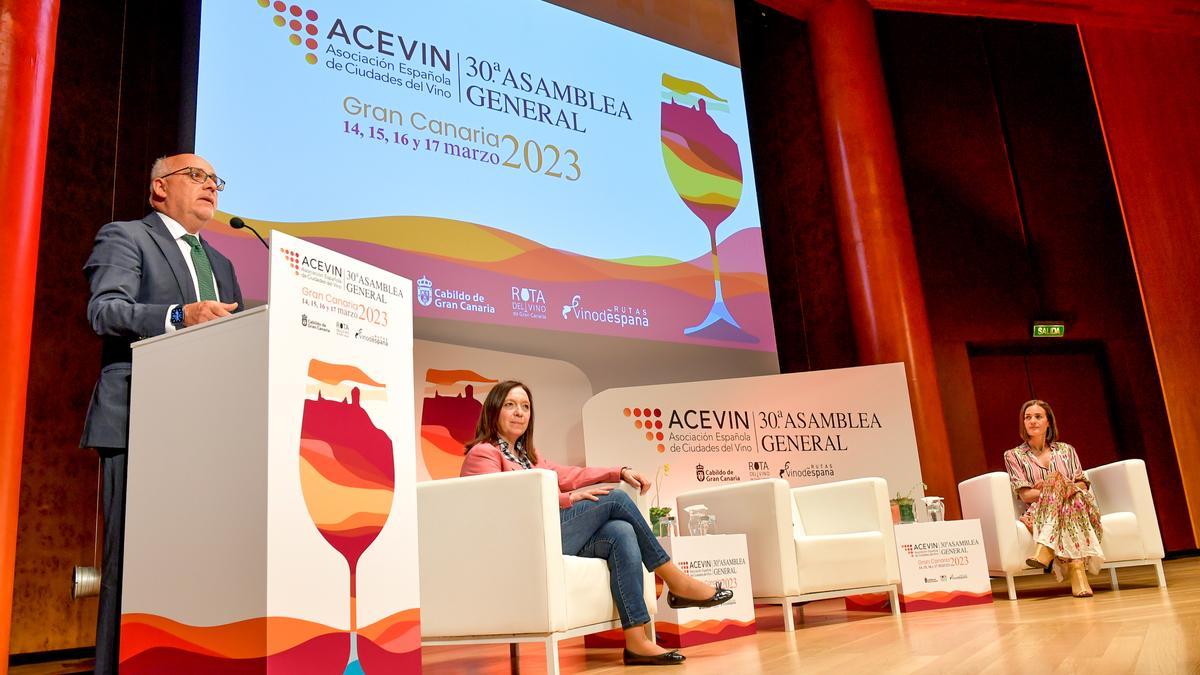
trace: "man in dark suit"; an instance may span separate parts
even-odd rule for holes
[[[186,154],[160,158],[152,167],[149,201],[154,210],[140,220],[107,223],[98,231],[91,254],[83,270],[92,290],[86,313],[95,332],[103,338],[102,368],[87,411],[81,447],[97,449],[102,461],[105,534],[99,610],[97,620],[96,673],[116,673],[119,662],[119,628],[132,342],[222,317],[242,308],[242,294],[231,262],[198,236],[213,216],[224,184],[207,161],[196,155]]]

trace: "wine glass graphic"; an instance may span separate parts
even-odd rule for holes
[[[661,142],[664,162],[670,182],[685,204],[708,229],[714,282],[714,300],[708,314],[699,324],[684,329],[685,334],[690,335],[723,321],[740,330],[723,297],[716,237],[717,229],[733,212],[740,203],[743,181],[740,153],[736,142],[718,127],[709,111],[727,111],[726,100],[719,97],[701,83],[674,77],[664,72],[662,77]]]
[[[362,406],[362,388],[353,386],[348,400],[325,399],[324,391],[345,391],[342,382],[384,388],[354,366],[326,363],[313,359],[309,367],[309,384],[317,387],[317,399],[305,399],[301,427],[299,457],[301,490],[310,515],[321,536],[346,559],[349,568],[350,590],[350,651],[345,674],[363,673],[358,657],[357,590],[357,565],[363,553],[377,538],[390,513],[395,488],[395,470],[392,440],[377,427]]]

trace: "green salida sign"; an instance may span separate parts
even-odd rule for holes
[[[1065,336],[1065,324],[1061,322],[1034,322],[1032,329],[1032,337],[1039,338],[1060,338]]]

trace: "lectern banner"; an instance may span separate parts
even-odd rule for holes
[[[594,396],[584,407],[584,437],[588,465],[631,465],[654,479],[655,505],[673,506],[677,494],[715,484],[780,477],[797,486],[864,477],[883,477],[891,492],[921,498],[923,491],[904,366],[899,363],[842,369],[735,379],[611,389]]]
[[[363,672],[414,672],[420,670],[420,639],[415,512],[415,431],[413,423],[411,281],[275,230],[272,236],[269,331],[271,335],[269,431],[269,591],[270,630],[290,631],[283,623],[316,624],[343,636],[332,644]]]

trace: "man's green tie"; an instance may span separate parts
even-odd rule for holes
[[[218,300],[211,266],[205,250],[195,235],[186,234],[181,237],[191,247],[191,256],[195,270],[199,292],[199,300]]]

